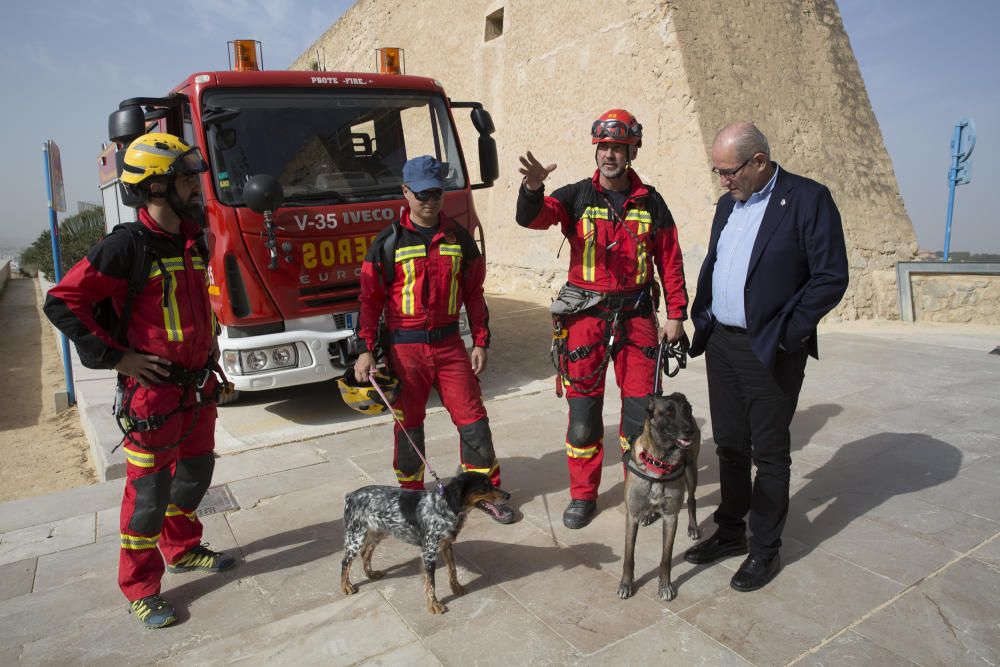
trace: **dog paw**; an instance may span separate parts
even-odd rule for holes
[[[357,593],[358,587],[353,584],[347,583],[342,586],[342,590],[345,595],[351,595]]]
[[[661,599],[665,601],[670,601],[676,598],[677,593],[673,585],[668,583],[669,584],[661,584],[659,588],[658,594]]]
[[[376,570],[372,570],[366,573],[369,579],[374,580],[378,580],[384,577],[386,573],[384,571]]]
[[[432,614],[442,614],[448,611],[448,607],[439,601],[435,600],[428,603],[428,611]]]
[[[452,593],[456,596],[463,596],[466,592],[465,588],[457,582],[452,582],[450,588],[451,586]]]
[[[690,525],[688,528],[688,535],[690,539],[695,540],[700,540],[702,534],[698,526],[694,525]]]
[[[624,600],[632,596],[633,593],[632,582],[622,581],[619,586],[617,593],[619,598]]]

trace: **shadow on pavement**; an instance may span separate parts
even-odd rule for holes
[[[794,493],[789,509],[809,527],[804,539],[793,532],[785,532],[808,545],[803,551],[793,555],[789,562],[803,558],[817,546],[841,531],[854,520],[865,515],[895,496],[910,494],[942,484],[956,477],[962,465],[963,455],[959,449],[950,444],[924,434],[887,432],[866,437],[841,446],[830,462],[804,476],[809,482]],[[820,507],[824,508],[810,521],[807,514]]]

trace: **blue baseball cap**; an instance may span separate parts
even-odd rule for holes
[[[403,182],[412,192],[420,192],[432,189],[444,189],[444,176],[448,170],[448,165],[439,161],[432,156],[424,155],[408,160],[403,166]]]

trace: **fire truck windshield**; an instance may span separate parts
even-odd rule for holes
[[[400,197],[403,164],[411,157],[430,153],[451,166],[446,180],[446,189],[464,189],[466,180],[455,135],[442,97],[430,94],[377,90],[363,91],[336,89],[280,91],[224,90],[206,92],[203,113],[217,194],[222,203],[235,206],[243,204],[242,186],[251,175],[270,174],[282,184],[285,205],[352,202]]]

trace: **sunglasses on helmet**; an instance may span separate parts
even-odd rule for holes
[[[431,200],[438,200],[442,198],[444,190],[436,188],[424,190],[419,192],[411,191],[414,196],[418,201],[423,202]]]
[[[173,167],[176,173],[181,174],[195,174],[202,173],[208,170],[208,166],[204,160],[200,151],[198,148],[192,148],[180,156],[174,163]]]
[[[620,120],[599,120],[595,121],[592,127],[592,138],[597,139],[602,139],[606,138],[615,139],[625,139],[633,137],[641,137],[641,125],[637,125],[634,129]]]

